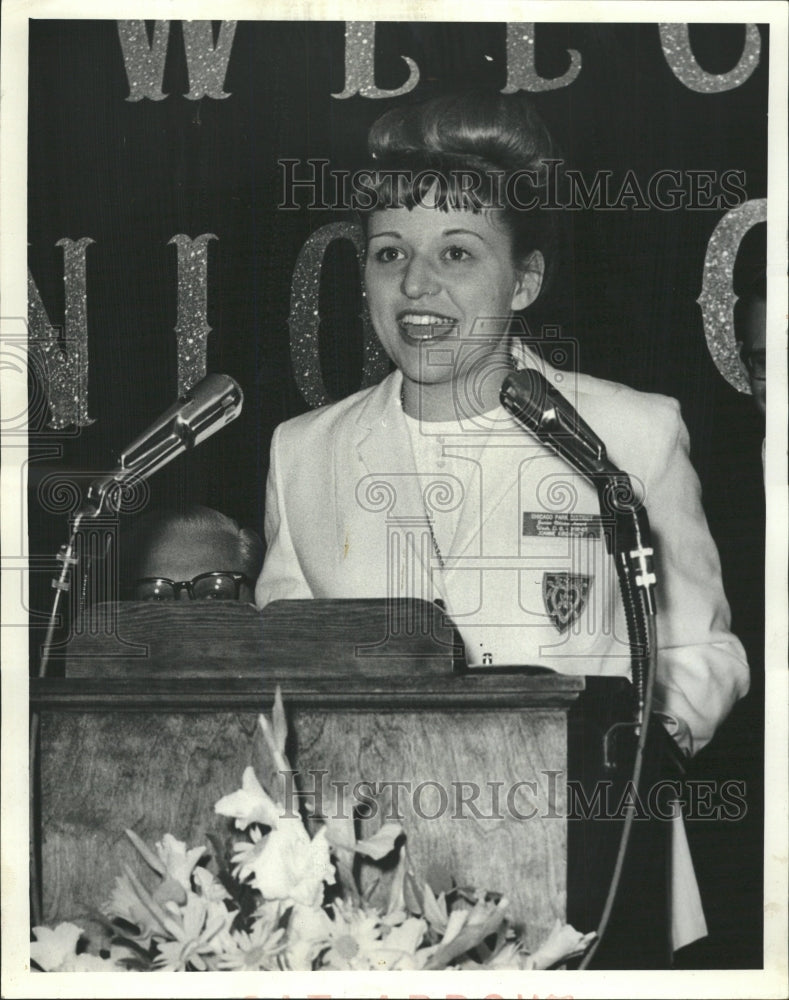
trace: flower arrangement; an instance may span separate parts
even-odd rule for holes
[[[128,865],[102,908],[111,944],[98,955],[83,949],[83,929],[72,923],[62,923],[55,928],[35,927],[30,959],[42,971],[370,970],[507,969],[547,969],[582,954],[594,938],[558,921],[545,942],[529,955],[506,918],[507,898],[458,887],[436,894],[427,883],[419,886],[409,868],[400,823],[387,822],[371,837],[357,840],[354,822],[347,814],[328,818],[312,837],[300,816],[284,810],[284,786],[273,797],[262,787],[252,766],[244,769],[241,788],[217,801],[214,811],[231,819],[246,838],[235,842],[229,862],[214,837],[216,873],[202,863],[208,853],[205,846],[190,848],[167,833],[153,850],[130,829],[125,832],[155,875],[156,885],[149,889]],[[377,863],[400,850],[385,902],[374,906],[371,892],[362,893],[353,869],[358,855]],[[261,714],[258,721],[279,777],[291,772],[285,753],[287,729],[281,695],[277,690],[271,721]]]

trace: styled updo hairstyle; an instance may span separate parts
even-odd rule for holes
[[[440,193],[437,209],[461,208],[478,212],[491,208],[503,208],[502,217],[511,238],[516,264],[527,267],[528,256],[538,249],[547,263],[543,289],[548,281],[557,250],[556,212],[545,208],[549,174],[548,161],[559,159],[551,135],[525,95],[475,91],[436,97],[422,103],[391,109],[374,122],[368,135],[368,149],[372,158],[373,186],[376,196],[374,208],[395,207],[411,208]],[[370,212],[361,212],[364,227]]]

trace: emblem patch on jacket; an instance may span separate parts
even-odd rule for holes
[[[565,572],[547,572],[543,573],[542,590],[544,605],[547,613],[559,633],[564,633],[581,615],[586,605],[593,577],[587,575],[573,574]]]

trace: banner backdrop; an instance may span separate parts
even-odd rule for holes
[[[95,21],[30,21],[29,78],[29,332],[32,351],[30,453],[31,650],[35,659],[48,612],[53,555],[66,536],[68,517],[90,480],[112,468],[124,446],[206,371],[231,374],[246,394],[243,415],[221,434],[154,476],[137,506],[189,501],[215,507],[261,532],[270,437],[278,422],[378,381],[389,370],[364,314],[358,232],[350,206],[354,172],[366,165],[366,130],[389,107],[449,90],[528,91],[562,151],[551,209],[562,219],[562,254],[550,288],[525,315],[531,333],[551,345],[553,363],[680,399],[712,532],[720,550],[735,632],[747,645],[755,686],[696,768],[749,781],[749,823],[715,840],[712,824],[694,834],[716,949],[709,964],[760,965],[760,794],[764,543],[761,447],[764,430],[735,350],[733,299],[764,268],[769,30],[758,25]],[[717,880],[736,903],[722,905]]]

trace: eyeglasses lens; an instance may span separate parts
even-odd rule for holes
[[[170,601],[174,599],[174,589],[171,583],[165,580],[147,580],[137,583],[135,589],[135,596],[138,601]]]
[[[237,596],[236,581],[230,576],[220,574],[214,576],[210,576],[197,579],[193,582],[193,595],[195,600],[235,600]]]

